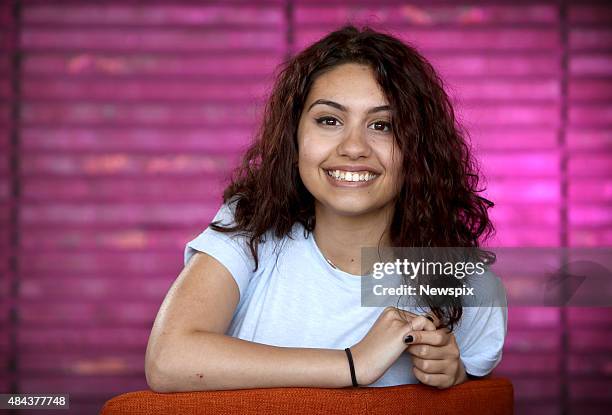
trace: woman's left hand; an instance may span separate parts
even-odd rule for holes
[[[460,358],[459,348],[456,341],[454,334],[444,327],[443,328],[414,331],[409,334],[413,336],[413,340],[408,347],[406,351],[412,355],[413,369],[416,378],[422,383],[442,389],[462,383],[467,380],[467,375],[463,363]]]

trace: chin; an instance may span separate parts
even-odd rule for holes
[[[358,216],[370,213],[380,208],[380,206],[370,201],[362,201],[356,200],[349,198],[338,198],[332,203],[324,203],[325,208],[330,210],[339,215],[346,216]]]

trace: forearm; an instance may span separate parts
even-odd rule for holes
[[[344,350],[280,347],[251,342],[225,335],[215,333],[193,332],[167,343],[146,375],[154,380],[155,388],[160,392],[166,392],[284,387],[321,387],[338,388],[352,385],[347,358]]]

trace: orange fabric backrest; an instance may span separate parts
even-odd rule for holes
[[[262,414],[281,415],[307,415],[318,414],[357,415],[361,414],[376,415],[403,414],[407,415],[444,414],[462,415],[489,414],[504,415],[513,413],[513,386],[507,379],[501,377],[470,381],[448,389],[442,390],[419,384],[376,388],[369,387],[333,389],[319,388],[274,388],[172,393],[157,393],[150,391],[139,391],[122,394],[107,401],[101,411],[102,415],[179,414],[189,415]]]

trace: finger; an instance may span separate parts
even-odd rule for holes
[[[418,315],[406,310],[395,307],[390,306],[387,308],[391,308],[396,313],[397,317],[405,321],[407,320],[411,320],[418,316]]]
[[[441,324],[441,320],[434,314],[430,312],[423,315],[432,322],[436,328],[440,328]]]
[[[435,331],[436,327],[433,321],[427,318],[428,316],[424,315],[420,315],[413,318],[411,322],[414,331],[421,330],[431,331]]]
[[[409,331],[405,333],[405,338],[407,343],[412,345],[417,344],[424,344],[434,346],[444,346],[450,343],[451,339],[451,335],[443,329],[431,331]],[[412,341],[410,341],[409,336],[412,336]]]
[[[429,360],[445,360],[450,358],[448,352],[442,347],[438,347],[427,345],[413,345],[406,348],[405,352],[409,353],[411,356]]]
[[[442,374],[432,374],[426,373],[422,371],[416,367],[413,367],[413,372],[415,376],[421,383],[443,389],[451,386],[452,382],[450,376]]]
[[[450,362],[447,360],[439,360],[421,359],[423,358],[413,356],[412,359],[413,365],[423,372],[431,374],[445,374],[449,375],[448,371],[449,371]]]

